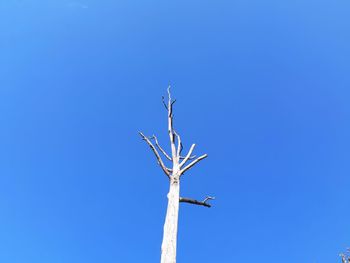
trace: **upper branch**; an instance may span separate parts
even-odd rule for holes
[[[168,111],[168,108],[165,102],[164,97],[163,95],[162,97],[162,101],[164,106],[167,111]]]
[[[191,157],[191,155],[196,145],[195,144],[191,144],[193,145],[191,146],[189,151],[187,155],[182,159],[184,160],[180,163],[180,167],[182,167]]]
[[[169,86],[167,90],[168,92],[168,104],[167,108],[168,112],[168,131],[170,140],[172,155],[173,160],[175,160],[176,154],[175,138],[175,134],[173,128],[173,105],[176,101],[171,99],[170,86]]]
[[[177,150],[177,154],[176,154],[178,158],[179,161],[180,157],[183,147],[181,140],[181,138],[179,134],[178,135],[174,129],[174,134],[176,135],[178,143]]]
[[[171,169],[167,168],[164,164],[157,150],[149,139],[141,132],[139,132],[139,133],[143,140],[145,140],[150,147],[154,153],[157,159],[158,163],[161,167],[164,172],[167,176],[169,179],[170,177],[170,175]]]
[[[181,175],[185,173],[185,172],[191,168],[200,161],[204,159],[209,155],[205,154],[204,154],[193,161],[181,170],[180,173]]]
[[[157,147],[165,156],[168,160],[172,161],[172,159],[166,152],[159,144],[156,136],[154,135],[150,138],[153,138],[155,141]]]
[[[190,156],[188,159],[188,160],[192,160],[196,158],[196,155],[192,155],[194,156]],[[180,157],[181,161],[182,160],[186,158],[187,157],[181,156]]]

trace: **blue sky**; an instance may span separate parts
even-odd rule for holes
[[[149,149],[136,133],[140,130],[149,135],[155,134],[167,149],[166,114],[161,99],[170,83],[177,102],[175,106],[175,127],[181,135],[186,149],[193,143],[197,143],[196,154],[208,153],[209,157],[183,176],[181,195],[200,199],[208,194],[217,196],[212,209],[180,204],[178,262],[200,262],[241,263],[254,260],[260,263],[317,263],[339,262],[338,254],[350,246],[349,176],[350,170],[350,89],[350,35],[349,2],[344,0],[258,1],[254,0],[180,1],[7,0],[0,3],[0,263],[159,262],[168,183]]]

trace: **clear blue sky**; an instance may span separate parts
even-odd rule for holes
[[[350,123],[350,24],[348,0],[302,0],[272,1],[248,0],[142,1],[86,0],[2,0],[0,7],[0,263],[72,263],[159,262],[168,183],[149,149],[136,133],[140,130],[149,135],[156,134],[167,149],[166,114],[161,99],[170,83],[177,101],[175,108],[175,126],[183,139],[186,150],[195,141],[197,154],[208,153],[209,157],[184,176],[181,185],[182,195],[199,199],[208,194],[217,196],[212,209],[184,204],[180,208],[178,262],[225,263],[258,262],[263,263],[327,263],[340,261],[338,254],[350,245]]]

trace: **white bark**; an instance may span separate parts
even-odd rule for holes
[[[176,133],[173,127],[173,105],[176,100],[171,100],[170,89],[168,87],[168,103],[166,104],[163,97],[163,103],[168,112],[168,131],[170,142],[171,156],[167,154],[163,148],[159,145],[156,135],[149,138],[144,135],[140,131],[140,135],[144,141],[145,140],[152,150],[155,155],[160,166],[169,179],[170,185],[169,191],[167,196],[168,198],[168,204],[164,227],[163,238],[161,249],[161,263],[176,263],[176,253],[177,241],[178,223],[179,205],[180,201],[202,206],[211,207],[206,201],[214,198],[208,197],[202,201],[186,198],[180,198],[180,176],[196,164],[208,156],[205,154],[197,158],[195,156],[191,156],[195,146],[195,144],[192,145],[188,153],[185,157],[181,157],[182,145],[180,135]],[[172,160],[172,169],[166,167],[157,149],[158,148],[170,162]],[[194,160],[183,168],[182,168],[189,160]],[[156,147],[152,144],[151,139],[155,140]]]
[[[168,203],[163,235],[163,240],[161,248],[161,263],[176,263],[176,254],[177,243],[178,223],[179,203],[180,195],[179,197],[180,189],[180,184],[179,180],[175,180],[171,179],[170,182],[170,187],[168,195]]]

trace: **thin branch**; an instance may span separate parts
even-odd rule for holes
[[[171,97],[170,88],[170,84],[167,89],[168,97],[168,107],[167,105],[168,111],[168,116],[171,117],[172,117],[172,105],[173,105]]]
[[[177,151],[177,157],[179,157],[183,148],[183,145],[182,144],[180,135],[174,130],[174,133],[177,137],[178,142]]]
[[[180,174],[184,174],[185,172],[191,168],[200,161],[204,159],[209,155],[205,154],[204,154],[193,161],[180,171]]]
[[[209,200],[215,200],[215,197],[208,196],[202,201],[205,203]]]
[[[165,102],[164,97],[165,96],[162,96],[162,100],[163,104],[166,109],[167,111],[168,109],[168,108]]]
[[[166,152],[159,144],[156,136],[154,135],[150,138],[153,139],[154,139],[157,147],[165,156],[168,160],[172,161],[172,159]]]
[[[176,156],[176,155],[175,136],[173,128],[173,118],[172,109],[174,101],[172,101],[171,96],[170,89],[170,85],[167,90],[168,92],[168,130],[170,140],[172,155],[172,159],[175,160]]]
[[[167,89],[167,90],[169,101],[171,101],[171,95],[170,90],[171,86],[169,85]]]
[[[166,108],[168,109],[169,117],[173,117],[173,104],[175,104],[176,100],[177,99],[173,100],[172,100],[171,96],[170,87],[169,85],[167,90],[168,94],[168,106]],[[164,103],[165,105],[165,102]]]
[[[170,169],[165,166],[157,150],[149,139],[141,132],[139,132],[139,133],[143,140],[145,140],[154,153],[157,159],[158,163],[166,175],[170,178]]]
[[[188,154],[185,156],[184,160],[180,163],[180,167],[181,167],[189,160],[194,149],[196,145],[194,144],[193,143],[189,150]]]
[[[204,206],[210,208],[211,206],[212,205],[206,202],[209,200],[213,200],[216,198],[208,196],[202,201],[200,201],[193,199],[188,198],[180,197],[179,202],[184,202],[192,204]]]
[[[188,159],[188,160],[192,160],[196,158],[196,155],[192,155],[194,156],[190,156]],[[185,156],[180,156],[181,161],[182,160],[186,158]]]

